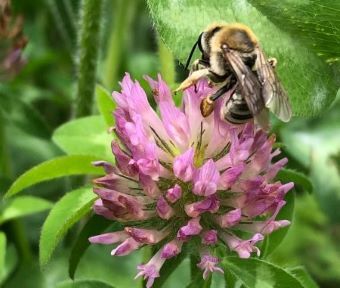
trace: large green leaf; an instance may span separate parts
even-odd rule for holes
[[[265,242],[266,244],[263,253],[264,256],[267,256],[273,252],[279,245],[283,240],[287,233],[290,227],[291,226],[287,226],[275,231],[269,235],[265,238]],[[286,197],[285,200],[286,200],[286,204],[280,211],[276,218],[276,220],[288,220],[292,222],[294,213],[295,194],[294,191],[290,191]]]
[[[15,218],[21,217],[40,212],[52,208],[52,202],[37,197],[31,196],[20,196],[9,200],[4,204],[0,210],[0,224]]]
[[[181,0],[177,1],[157,0],[148,0],[149,8],[159,34],[178,59],[183,62],[189,54],[191,48],[196,41],[201,31],[212,22],[220,21],[245,23],[252,28],[259,39],[267,55],[278,59],[278,73],[290,97],[294,114],[301,116],[312,116],[318,114],[330,105],[336,95],[339,85],[334,69],[313,51],[291,31],[285,29],[285,25],[277,26],[271,22],[272,15],[264,15],[251,5],[253,1],[237,0],[220,1],[216,0]],[[291,8],[289,17],[295,17]],[[338,45],[332,41],[332,45],[337,49]],[[283,7],[289,7],[291,1],[285,1],[290,3]]]
[[[113,288],[115,287],[110,285],[110,284],[97,280],[78,280],[74,281],[69,281],[61,283],[56,286],[58,288]]]
[[[283,0],[279,1],[263,0],[249,0],[250,3],[265,15],[269,17],[272,22],[279,26],[285,27],[289,32],[297,36],[313,50],[330,63],[335,62],[339,63],[340,57],[340,52],[338,48],[340,40],[340,30],[336,28],[339,20],[340,6],[340,2],[332,0],[320,0],[298,1]]]
[[[288,271],[301,281],[305,287],[313,288],[317,288],[319,287],[311,277],[305,268],[301,266],[296,267],[287,269],[286,270]]]
[[[24,189],[29,187],[35,184],[49,180],[66,176],[74,175],[91,174],[98,175],[102,174],[102,169],[92,166],[91,162],[98,160],[98,158],[91,156],[74,155],[72,156],[64,156],[53,159],[42,163],[38,165],[27,171],[18,178],[16,180],[11,186],[5,195],[5,197],[9,197],[13,195],[18,193]]]
[[[95,91],[96,98],[96,102],[98,109],[103,117],[105,121],[108,126],[113,126],[114,124],[113,111],[114,111],[116,106],[111,95],[110,94],[103,86],[97,85]]]
[[[73,279],[80,260],[83,255],[87,249],[89,247],[90,243],[88,239],[91,236],[97,235],[103,232],[107,228],[111,225],[110,232],[115,232],[113,231],[121,230],[122,228],[121,224],[117,222],[113,222],[112,220],[108,220],[101,216],[93,215],[84,226],[80,232],[72,248],[69,260],[69,275],[71,279]]]
[[[40,265],[44,265],[47,264],[54,250],[65,234],[71,227],[89,212],[96,197],[91,188],[86,188],[84,187],[70,192],[61,198],[55,205],[50,212],[44,223],[41,233],[39,250],[40,252]]]
[[[88,117],[80,118],[67,123],[58,128],[54,133],[52,139],[62,150],[71,155],[87,155],[96,156],[98,160],[114,160],[110,148],[110,144],[112,140],[112,137],[107,130],[106,124],[101,116],[90,116]]]
[[[186,287],[187,288],[194,288],[198,287],[203,288],[210,288],[211,284],[212,277],[210,276],[208,279],[204,280],[202,275],[202,271],[199,272],[201,273],[197,273],[193,279],[191,281]]]
[[[254,258],[245,259],[241,259],[237,257],[226,257],[222,264],[225,270],[229,270],[246,288],[294,288],[313,287],[304,284],[296,277],[288,271],[281,268],[268,262]]]

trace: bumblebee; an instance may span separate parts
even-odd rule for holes
[[[208,77],[210,82],[219,89],[212,95],[208,95],[201,103],[201,112],[204,117],[209,116],[213,110],[214,101],[229,91],[231,95],[222,109],[222,117],[229,122],[236,124],[241,124],[246,122],[253,118],[263,128],[267,130],[269,128],[268,113],[268,109],[272,112],[282,121],[287,122],[290,120],[292,114],[288,97],[275,72],[275,67],[277,63],[276,58],[271,58],[267,59],[259,44],[255,35],[248,26],[238,23],[233,24],[211,24],[200,34],[197,41],[193,47],[186,63],[187,69],[197,45],[201,53],[201,58],[194,61],[188,78],[183,81],[176,91],[183,90],[193,85],[202,77]]]

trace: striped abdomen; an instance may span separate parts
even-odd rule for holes
[[[250,111],[246,102],[243,97],[239,94],[238,93],[234,93],[231,97],[226,103],[224,108],[223,109],[223,118],[227,121],[234,124],[242,124],[248,121],[253,118],[253,116]]]

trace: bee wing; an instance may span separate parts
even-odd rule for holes
[[[279,81],[277,76],[273,68],[268,61],[264,54],[262,50],[258,47],[256,49],[257,59],[256,57],[255,67],[258,77],[262,85],[262,96],[266,107],[272,112],[281,120],[285,122],[289,121],[292,115],[292,113],[287,94]]]
[[[261,96],[261,85],[258,79],[253,71],[251,71],[249,67],[245,65],[240,56],[237,52],[229,49],[224,51],[224,55],[226,59],[229,63],[238,81],[242,96],[243,96],[247,104],[250,111],[253,115],[257,115],[264,108],[264,104],[263,99]]]
[[[268,132],[270,130],[269,115],[269,110],[266,108],[264,108],[258,115],[254,116],[255,123],[260,126],[263,130]]]

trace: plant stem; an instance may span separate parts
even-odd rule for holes
[[[158,36],[158,44],[160,63],[161,69],[161,73],[162,77],[165,81],[171,88],[174,84],[175,82],[175,66],[173,54],[160,38],[160,36]]]
[[[103,1],[101,0],[83,0],[81,4],[80,25],[80,30],[78,40],[78,77],[75,113],[75,118],[91,115],[93,106],[95,85],[96,81],[96,71],[98,52],[100,45],[100,25],[102,5]]]
[[[117,0],[116,3],[116,10],[114,14],[114,19],[113,28],[111,33],[107,50],[107,54],[105,60],[105,68],[104,66],[105,73],[103,77],[103,84],[107,89],[112,90],[118,82],[118,76],[120,65],[122,61],[124,50],[126,47],[127,36],[131,37],[129,34],[131,23],[131,19],[136,9],[136,7],[139,1],[133,0]]]

